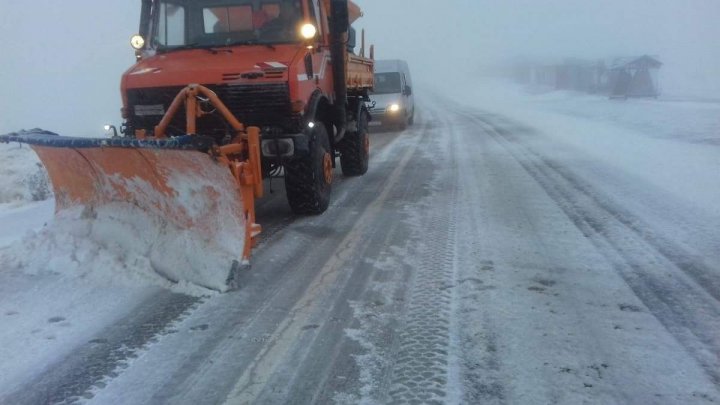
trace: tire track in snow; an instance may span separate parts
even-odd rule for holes
[[[546,166],[583,194],[592,195],[595,203],[603,209],[613,214],[614,218],[646,242],[667,260],[696,281],[698,285],[720,302],[720,278],[716,277],[719,268],[707,264],[703,258],[689,252],[683,247],[653,231],[651,226],[633,215],[626,210],[612,203],[607,198],[602,198],[588,185],[557,163],[551,160],[543,158],[537,153],[526,147],[529,152],[536,158],[542,160],[542,164]],[[518,144],[522,142],[515,133],[516,131],[510,131],[500,126],[496,125],[492,128],[500,135],[514,143]],[[532,129],[519,127],[523,133],[532,132]],[[503,122],[501,117],[492,117],[498,121]]]
[[[717,293],[709,286],[697,283],[695,278],[685,272],[688,266],[677,263],[694,263],[692,258],[683,255],[680,261],[675,254],[668,257],[664,252],[681,252],[682,249],[669,243],[659,246],[656,239],[647,237],[649,227],[643,231],[620,209],[609,205],[578,178],[562,169],[555,163],[539,155],[510,132],[487,121],[484,117],[468,112],[469,117],[488,128],[488,133],[514,157],[560,207],[574,224],[604,255],[633,291],[652,314],[701,366],[714,384],[720,385],[720,339],[714,332],[720,329],[720,305],[716,297]],[[694,270],[702,269],[704,265],[697,264],[691,266]]]
[[[405,283],[396,278],[406,280],[411,272],[395,268],[389,269],[371,258],[393,256],[408,244],[408,227],[404,220],[405,215],[397,215],[405,205],[422,198],[427,192],[414,181],[407,181],[407,173],[413,173],[412,180],[427,178],[418,172],[418,166],[426,170],[420,149],[433,134],[423,111],[415,129],[398,135],[396,149],[404,152],[393,154],[395,163],[384,172],[389,187],[376,191],[382,195],[366,208],[366,213],[357,222],[364,229],[361,234],[364,242],[353,248],[345,258],[349,278],[333,287],[333,296],[323,306],[329,311],[321,318],[334,320],[330,322],[317,322],[317,328],[304,333],[315,336],[306,344],[298,345],[285,360],[295,363],[296,367],[276,371],[256,401],[260,403],[286,403],[292,400],[299,403],[350,403],[357,402],[374,403],[384,401],[385,384],[376,384],[385,381],[383,371],[387,369],[387,358],[377,352],[393,351],[385,345],[387,341],[380,337],[381,345],[376,345],[378,335],[393,335],[396,328],[387,324],[388,309],[392,315],[400,311]],[[357,322],[363,325],[358,329],[348,329]],[[361,355],[356,355],[359,345],[364,349]],[[386,282],[378,283],[378,277]],[[393,281],[388,280],[389,272]]]
[[[453,146],[442,143],[453,140],[444,132],[435,131],[438,135],[430,139],[431,143],[426,150],[435,152],[433,156],[441,156],[447,159],[436,166],[436,175],[431,181],[434,187],[432,194],[423,202],[420,210],[414,209],[411,215],[418,230],[425,231],[414,250],[419,263],[412,278],[405,298],[406,306],[398,342],[399,349],[394,362],[390,379],[389,396],[392,403],[442,403],[455,396],[450,369],[451,322],[455,277],[454,254],[457,193],[457,180],[455,174],[456,162],[451,157],[454,152]],[[449,123],[445,122],[442,128],[449,128]]]
[[[451,357],[455,363],[457,383],[461,388],[460,398],[458,402],[472,404],[489,404],[504,403],[506,399],[507,381],[501,370],[502,360],[499,350],[499,338],[495,322],[487,312],[487,307],[481,297],[496,289],[493,275],[495,271],[496,264],[483,255],[480,234],[485,221],[477,205],[482,201],[475,174],[484,175],[480,162],[483,146],[477,142],[477,133],[452,126],[449,130],[455,149],[455,157],[459,164],[457,177],[459,190],[457,200],[464,202],[457,207],[457,229],[455,250],[456,280],[454,288],[455,294],[451,333],[455,341],[451,350]],[[454,109],[445,109],[446,113],[456,118],[465,119]]]
[[[320,390],[309,388],[307,383],[318,377],[309,377],[300,370],[307,365],[311,374],[326,369],[334,359],[340,339],[328,339],[332,333],[321,334],[321,326],[306,331],[302,326],[311,324],[318,318],[344,318],[347,296],[365,288],[368,273],[356,278],[344,269],[361,270],[355,264],[370,244],[376,241],[369,236],[383,224],[382,216],[387,202],[400,185],[404,174],[418,152],[419,140],[410,140],[409,145],[398,158],[372,202],[364,207],[364,212],[356,219],[351,229],[326,261],[304,295],[295,304],[284,321],[274,333],[274,341],[255,357],[228,396],[227,402],[279,403],[294,400],[300,402],[315,402]],[[298,364],[292,368],[283,367],[286,362],[295,360]],[[298,344],[299,335],[303,335],[309,340],[302,344]],[[328,380],[330,376],[320,372],[320,380]],[[316,343],[320,343],[318,350],[310,351]],[[325,297],[331,288],[332,295]],[[309,386],[323,384],[318,382]],[[331,330],[336,328],[329,324]]]

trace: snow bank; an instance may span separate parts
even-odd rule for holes
[[[46,200],[46,201],[30,203],[19,207],[14,208],[0,209],[0,248],[3,248],[22,239],[29,231],[36,231],[41,229],[52,221],[54,213],[54,200]],[[0,261],[0,273],[5,264]]]
[[[22,239],[0,251],[0,270],[18,270],[29,274],[54,273],[93,278],[103,283],[139,286],[156,285],[191,294],[207,294],[209,290],[226,291],[231,269],[239,264],[244,246],[245,228],[237,187],[227,168],[210,160],[205,154],[174,151],[163,151],[147,157],[154,159],[156,176],[142,177],[146,170],[138,167],[138,175],[130,178],[119,176],[100,164],[92,171],[93,175],[83,180],[95,183],[96,198],[84,205],[77,205],[64,194],[58,201],[61,211],[43,228],[18,229],[16,239]],[[38,162],[32,151],[25,147],[11,146],[7,150],[13,164],[4,169],[16,181],[6,188],[17,192],[9,193],[17,201],[33,198],[17,191],[29,170]],[[0,232],[4,245],[13,238],[12,232]],[[4,209],[7,213],[18,209]],[[78,176],[89,173],[83,170]]]
[[[189,231],[180,229],[159,218],[127,205],[118,204],[105,206],[95,210],[77,208],[59,213],[54,221],[39,231],[31,232],[20,241],[0,251],[0,261],[3,265],[3,270],[16,270],[35,275],[54,273],[85,279],[89,278],[101,284],[120,284],[126,286],[141,286],[154,285],[193,295],[202,295],[210,293],[208,289],[225,291],[227,278],[233,262],[239,255],[240,250],[231,251],[210,240],[204,240]]]
[[[21,206],[34,201],[43,201],[53,197],[46,171],[35,154],[29,146],[18,144],[0,144],[0,189],[0,208],[11,208]]]

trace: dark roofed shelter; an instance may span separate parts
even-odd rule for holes
[[[609,85],[611,98],[648,97],[658,97],[660,93],[658,77],[658,72],[663,63],[650,56],[645,55],[638,58],[623,58],[615,60],[610,70],[610,81]]]

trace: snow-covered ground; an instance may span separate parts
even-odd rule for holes
[[[477,107],[509,117],[539,130],[556,141],[553,146],[567,146],[588,154],[601,161],[639,178],[716,215],[720,214],[720,187],[720,152],[720,101],[680,100],[671,95],[663,96],[659,100],[648,99],[610,100],[602,96],[571,92],[544,92],[530,91],[520,86],[496,80],[482,80],[474,85],[448,83],[449,90],[444,90],[464,106]]]
[[[445,89],[435,90],[441,94],[452,94],[460,110],[470,106],[511,119],[516,123],[540,132],[544,139],[527,139],[545,156],[565,162],[574,162],[572,169],[593,180],[593,186],[601,189],[653,224],[673,233],[694,249],[712,257],[715,263],[720,263],[720,248],[711,236],[716,235],[720,226],[720,113],[720,101],[680,99],[669,94],[658,99],[611,100],[601,96],[572,92],[539,91],[502,81],[487,79],[470,85],[450,81]]]
[[[693,215],[694,211],[675,215],[718,218],[720,213],[720,152],[720,102],[679,99],[666,95],[657,100],[609,100],[605,97],[571,92],[556,92],[531,90],[506,82],[482,79],[470,86],[465,82],[448,81],[443,89],[430,89],[438,94],[452,94],[458,109],[478,108],[504,116],[539,130],[554,141],[547,154],[556,156],[577,154],[577,159],[588,157],[616,168],[624,174],[624,178],[606,178],[607,183],[640,181],[683,201],[707,215]],[[0,246],[6,246],[25,237],[42,248],[48,264],[53,255],[57,261],[72,257],[66,246],[50,241],[58,236],[58,232],[41,236],[32,234],[52,221],[52,193],[46,174],[34,152],[26,145],[0,143],[0,217],[4,226],[0,229]],[[107,274],[126,273],[118,269],[128,264],[118,261],[119,253],[102,266]],[[146,282],[169,286],[156,276],[146,277]],[[25,267],[37,272],[37,266],[27,266],[29,251],[15,257],[25,258]],[[657,221],[667,220],[665,212],[653,212]],[[648,207],[641,200],[635,202],[647,211]],[[80,275],[87,273],[76,268]],[[87,251],[101,249],[88,247]],[[14,264],[23,268],[23,262]]]
[[[638,401],[674,403],[717,399],[717,321],[714,300],[720,287],[720,210],[720,102],[672,99],[619,101],[568,92],[537,93],[503,82],[481,80],[473,84],[449,81],[442,89],[417,86],[419,104],[436,112],[424,114],[420,129],[406,131],[374,161],[394,187],[362,189],[363,181],[379,181],[376,177],[353,179],[362,199],[382,189],[367,210],[339,215],[353,189],[345,185],[328,214],[350,222],[349,215],[359,215],[360,224],[321,230],[323,235],[343,235],[340,250],[326,259],[311,255],[297,263],[278,254],[269,258],[305,269],[323,266],[304,293],[300,269],[274,269],[280,291],[271,276],[260,274],[252,281],[267,289],[211,298],[177,327],[181,332],[161,338],[157,350],[140,357],[125,375],[93,389],[97,404],[124,398],[133,403],[153,399],[158,388],[174,399],[185,390],[198,396],[206,379],[224,378],[218,363],[237,371],[242,365],[224,356],[234,350],[250,364],[239,381],[221,380],[233,397],[263,398],[268,387],[283,393],[282,376],[300,377],[281,367],[285,355],[304,362],[311,344],[331,344],[306,337],[326,327],[320,303],[365,270],[377,272],[367,291],[355,296],[349,283],[349,318],[358,320],[342,332],[363,351],[355,359],[362,388],[353,394],[339,390],[334,399],[369,403],[390,385],[392,398],[411,398],[416,394],[408,382],[426,381],[448,401],[531,402],[554,398],[559,403]],[[37,160],[27,147],[0,145],[3,163],[0,194],[0,359],[0,398],[38,378],[102,330],[125,319],[172,284],[156,278],[127,277],[129,257],[105,244],[86,245],[82,234],[47,233],[53,214],[53,200],[35,201],[28,177],[38,174]],[[298,247],[316,235],[312,224],[328,215],[301,223],[269,243]],[[418,375],[427,348],[432,348],[428,378]],[[368,243],[383,245],[390,236],[406,244],[371,248]],[[156,377],[135,393],[126,388],[146,381],[148,373]],[[381,381],[391,364],[401,365],[389,381]],[[169,360],[168,353],[183,345],[193,348]],[[177,374],[171,376],[155,366],[164,360]],[[95,252],[97,260],[77,260],[77,253]],[[407,348],[404,357],[390,361],[399,345]],[[360,259],[359,247],[382,255]],[[120,371],[113,368],[98,376],[112,380]],[[39,271],[32,261],[48,263],[50,271]],[[233,321],[245,332],[234,341]],[[182,370],[188,363],[198,376],[186,376]],[[197,337],[203,330],[216,331],[214,337]],[[400,169],[404,164],[419,172],[414,176]],[[175,389],[175,380],[195,382]],[[421,136],[435,149],[425,151]],[[463,145],[477,133],[477,143]],[[394,152],[403,158],[392,166]],[[447,155],[459,159],[445,165]],[[304,350],[293,342],[306,340]],[[398,321],[406,328],[394,333]],[[417,334],[435,328],[439,333]],[[252,382],[259,374],[268,380]],[[348,266],[354,273],[338,272]]]

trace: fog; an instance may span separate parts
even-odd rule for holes
[[[357,0],[366,13],[358,26],[366,29],[367,42],[376,45],[376,58],[400,58],[409,60],[416,81],[437,84],[449,79],[475,80],[485,69],[519,57],[546,59],[574,57],[591,59],[648,54],[658,56],[663,63],[662,85],[665,92],[677,95],[715,97],[720,91],[720,52],[716,46],[720,34],[720,3],[716,0],[597,0],[593,1],[563,0]],[[0,0],[0,33],[2,37],[0,75],[3,88],[0,104],[0,134],[36,126],[69,135],[100,135],[103,123],[120,124],[119,80],[122,72],[134,62],[128,38],[137,31],[140,1],[115,0],[59,2],[55,0]]]

